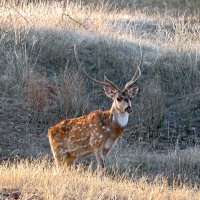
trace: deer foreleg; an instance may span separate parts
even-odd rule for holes
[[[102,154],[102,149],[96,149],[95,152],[96,159],[98,164],[97,169],[98,171],[102,170],[105,166],[103,152]]]
[[[106,156],[109,152],[112,146],[115,142],[116,141],[110,138],[108,138],[104,146],[103,145],[102,153],[103,151],[103,156]]]

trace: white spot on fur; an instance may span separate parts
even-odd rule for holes
[[[90,124],[89,127],[92,127],[94,125]]]
[[[111,130],[108,126],[106,129],[107,133],[108,132]]]

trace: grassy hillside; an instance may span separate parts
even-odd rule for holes
[[[73,45],[77,44],[79,57],[87,71],[96,78],[102,79],[105,74],[121,87],[131,78],[136,66],[139,62],[141,49],[145,54],[142,72],[142,77],[139,83],[141,91],[134,101],[134,115],[131,116],[129,133],[134,137],[143,139],[160,138],[171,140],[173,148],[176,141],[183,148],[197,144],[199,140],[199,94],[200,82],[199,59],[199,46],[200,40],[199,36],[200,27],[198,21],[183,15],[176,17],[158,14],[149,14],[144,10],[136,10],[131,12],[124,10],[115,10],[109,11],[109,5],[101,5],[95,6],[91,4],[84,6],[78,3],[68,2],[64,4],[59,2],[45,3],[27,3],[15,4],[13,0],[10,4],[3,1],[1,5],[1,47],[0,51],[1,57],[1,80],[0,84],[2,117],[5,127],[11,111],[15,112],[13,123],[18,126],[24,122],[28,133],[43,135],[48,127],[64,117],[74,117],[98,108],[107,109],[111,103],[104,95],[101,89],[84,79],[83,75],[79,72],[74,58]],[[21,131],[24,132],[24,123]]]
[[[119,175],[129,168],[129,175],[138,179],[145,176],[149,181],[155,180],[157,176],[164,176],[164,182],[154,181],[160,186],[157,188],[154,184],[145,182],[148,192],[137,196],[134,189],[127,193],[121,192],[125,199],[145,199],[151,189],[156,196],[158,188],[165,188],[161,195],[169,195],[169,199],[173,199],[173,195],[179,195],[178,191],[183,194],[179,199],[190,199],[190,195],[196,192],[196,188],[178,187],[174,190],[165,185],[166,180],[172,186],[174,181],[191,186],[198,185],[200,168],[199,162],[200,122],[200,29],[198,11],[198,2],[190,1],[192,12],[187,11],[188,1],[180,5],[181,9],[176,9],[176,16],[171,8],[177,3],[171,0],[167,9],[163,9],[161,1],[137,1],[133,4],[118,4],[100,3],[94,4],[90,1],[26,1],[0,1],[0,124],[0,162],[4,160],[12,160],[17,156],[25,158],[31,157],[51,156],[47,135],[48,128],[64,118],[70,118],[86,114],[95,109],[110,109],[111,101],[105,97],[103,90],[96,85],[86,80],[82,73],[78,70],[73,51],[73,45],[77,45],[79,58],[87,72],[92,76],[103,81],[104,73],[115,83],[121,87],[132,78],[140,58],[141,50],[145,53],[142,76],[138,83],[140,91],[133,101],[133,109],[128,126],[123,137],[114,147],[107,161],[109,166],[117,164]],[[0,180],[0,188],[15,188],[23,191],[25,185],[17,175],[7,176],[16,165],[16,170],[23,168],[20,175],[23,180],[29,180],[29,176],[25,169],[40,173],[44,165],[19,163],[12,165],[7,164],[1,165]],[[54,172],[55,168],[47,168],[44,176],[58,179],[64,173],[58,171]],[[123,199],[115,195],[118,189],[109,186],[110,190],[102,198]],[[93,190],[93,185],[79,188],[83,197]],[[35,187],[43,197],[46,193],[40,186],[39,180],[32,179],[31,185],[35,180]],[[140,180],[133,183],[129,178],[126,185],[130,184],[133,188],[137,187],[142,188]],[[80,161],[86,166],[90,164],[94,157],[89,157]],[[100,184],[106,184],[99,178],[93,177],[91,173],[88,177]],[[114,180],[105,178],[109,185],[116,184]],[[99,198],[94,191],[89,199]],[[158,195],[154,199],[167,199]],[[59,198],[67,192],[64,188]],[[73,174],[80,176],[75,170]],[[66,178],[70,173],[66,172]],[[81,173],[83,180],[85,175]],[[157,7],[153,7],[155,2]],[[56,191],[52,190],[56,196]]]

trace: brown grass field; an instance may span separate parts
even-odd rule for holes
[[[133,1],[99,1],[95,0],[73,1],[21,0],[1,0],[0,5],[0,200],[13,199],[23,199],[27,200],[36,199],[58,200],[65,199],[98,199],[163,200],[167,199],[186,200],[200,199],[199,185],[200,181],[200,22],[199,12],[200,4],[198,0],[184,1],[139,0]],[[78,49],[79,58],[87,72],[93,77],[103,80],[104,74],[119,86],[123,86],[125,82],[131,78],[140,59],[140,52],[144,51],[144,63],[142,67],[142,76],[138,84],[140,91],[133,101],[133,109],[128,126],[122,138],[115,144],[106,161],[108,166],[104,174],[95,173],[96,162],[93,156],[86,157],[77,161],[73,169],[69,170],[56,169],[52,160],[47,134],[48,128],[64,118],[75,117],[86,114],[96,109],[108,110],[112,103],[105,96],[102,89],[88,81],[78,69],[73,50],[75,43]]]
[[[11,198],[12,195],[20,193],[22,199],[93,199],[117,199],[121,200],[125,199],[142,200],[150,199],[163,200],[170,199],[195,200],[200,199],[200,192],[197,187],[188,187],[184,185],[178,185],[175,180],[170,188],[166,179],[160,176],[156,177],[152,182],[149,182],[147,177],[143,177],[135,181],[128,178],[126,174],[113,178],[113,176],[100,176],[91,171],[91,168],[84,170],[83,166],[78,166],[77,169],[73,169],[70,171],[63,171],[50,166],[52,164],[45,160],[39,161],[32,161],[31,163],[27,161],[21,161],[11,165],[3,164],[0,169],[1,176],[0,183],[5,188],[0,192],[5,196],[9,194]]]

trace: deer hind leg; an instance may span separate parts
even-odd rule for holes
[[[66,154],[59,155],[59,154],[54,156],[55,162],[57,167],[58,167],[65,168],[63,169],[69,168],[73,165],[75,158],[70,156],[68,153],[64,153]]]
[[[76,158],[72,157],[67,157],[64,162],[64,168],[71,168]]]
[[[62,155],[58,153],[59,154],[55,154],[53,155],[54,157],[56,166],[58,167],[62,167],[64,162],[63,163],[64,158],[63,160],[63,155]]]
[[[99,171],[103,170],[105,166],[103,152],[102,154],[102,149],[100,148],[101,149],[96,149],[95,152],[96,159],[98,164],[97,169]]]

